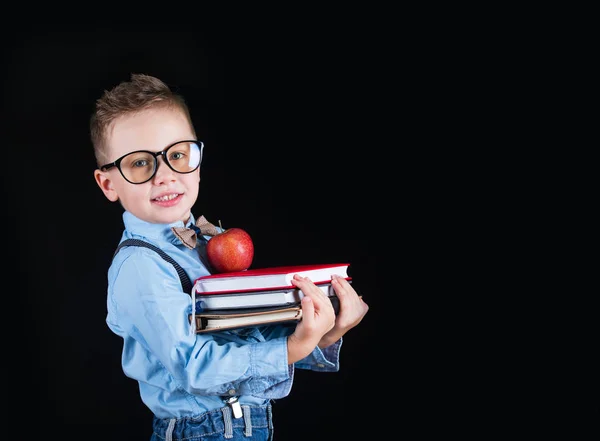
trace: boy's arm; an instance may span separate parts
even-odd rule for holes
[[[151,368],[148,363],[158,362],[161,367],[167,370],[179,387],[194,395],[227,395],[232,388],[239,393],[259,396],[268,391],[268,398],[279,398],[287,393],[291,379],[291,370],[286,362],[287,352],[287,339],[283,336],[267,341],[249,342],[232,334],[211,333],[196,335],[190,325],[188,317],[191,311],[191,297],[182,291],[177,273],[171,264],[162,261],[151,249],[123,249],[118,255],[110,272],[109,294],[107,322],[113,331],[125,339],[128,349],[124,352],[123,365],[124,372],[134,372]]]
[[[337,316],[333,315],[335,323],[331,329],[324,334],[315,342],[319,332],[323,332],[318,323],[327,326],[326,321],[333,309],[330,301],[315,284],[306,278],[295,277],[294,284],[308,294],[303,299],[303,317],[287,340],[288,352],[288,363],[294,364],[297,368],[331,372],[339,370],[339,354],[343,340],[342,336],[350,329],[358,325],[368,310],[368,306],[357,294],[350,284],[343,277],[333,277],[332,284],[340,301],[340,310]],[[269,327],[265,332],[266,338],[274,338],[278,335],[283,335],[278,331],[282,329],[289,335],[289,328]],[[305,323],[306,316],[313,321],[310,326]],[[300,327],[306,324],[305,328]]]
[[[323,336],[334,327],[335,319],[335,313],[331,302],[325,293],[319,288],[309,279],[295,274],[291,284],[302,290],[304,296],[302,299],[302,318],[291,335],[287,339],[288,364],[292,364],[303,359],[313,352],[314,348],[318,345]]]
[[[342,277],[334,276],[332,279],[332,285],[339,300],[340,308],[335,320],[335,324],[331,330],[327,332],[319,342],[318,346],[322,349],[331,345],[339,340],[351,329],[360,323],[368,311],[369,307],[356,292],[350,283]]]
[[[368,311],[369,307],[357,294],[348,281],[341,277],[334,276],[332,280],[332,284],[340,302],[340,309],[335,319],[335,325],[319,340],[318,345],[309,355],[296,363],[296,367],[303,369],[308,369],[316,371],[332,372],[339,370],[339,354],[343,341],[342,337],[349,330],[358,325]],[[312,282],[309,281],[304,284],[303,291],[307,290]]]

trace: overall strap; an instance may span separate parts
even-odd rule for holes
[[[151,244],[141,240],[137,239],[127,239],[121,242],[115,251],[113,258],[122,247],[129,246],[139,246],[148,248],[153,250],[159,254],[163,259],[174,266],[179,276],[182,285],[183,291],[191,295],[192,289],[192,284],[188,276],[180,265],[161,249]]]

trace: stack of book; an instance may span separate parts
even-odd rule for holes
[[[338,275],[351,282],[348,272],[349,264],[345,263],[331,264],[303,265],[275,267],[209,275],[195,279],[192,292],[196,301],[196,333],[203,333],[243,327],[281,323],[297,323],[302,317],[301,300],[304,296],[303,292],[290,283],[296,273],[309,278],[329,297],[337,313],[339,306],[338,300],[331,283],[332,275]]]

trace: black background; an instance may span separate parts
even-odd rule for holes
[[[360,326],[348,333],[341,355],[341,372],[325,374],[297,371],[291,394],[273,405],[277,440],[325,440],[360,434],[363,429],[352,420],[367,406],[377,406],[391,387],[377,378],[384,356],[376,350],[382,316],[376,250],[378,225],[390,223],[377,211],[379,199],[394,200],[389,188],[380,185],[385,175],[376,165],[389,151],[390,143],[378,142],[374,114],[382,97],[375,90],[378,79],[374,46],[357,30],[336,31],[315,40],[291,31],[282,39],[270,32],[249,34],[241,30],[234,35],[184,26],[164,29],[96,26],[67,30],[49,26],[4,34],[3,79],[3,220],[9,231],[5,246],[14,251],[4,268],[18,293],[10,297],[15,312],[7,345],[15,398],[7,415],[21,422],[21,438],[49,432],[62,433],[61,439],[103,435],[112,440],[147,440],[151,432],[151,414],[141,402],[136,383],[123,375],[120,364],[121,340],[106,327],[106,272],[122,231],[121,207],[106,200],[93,179],[95,163],[87,125],[97,97],[135,72],[155,75],[186,97],[199,138],[205,142],[199,198],[193,212],[226,227],[242,227],[252,235],[255,245],[254,267],[289,264],[349,262],[355,288],[371,307]]]
[[[340,372],[331,375],[298,370],[290,396],[274,403],[276,440],[336,440],[398,432],[410,439],[473,435],[475,439],[515,436],[527,424],[531,433],[564,431],[566,439],[597,439],[599,414],[596,310],[583,301],[566,310],[572,288],[560,289],[553,315],[540,310],[556,287],[538,288],[541,278],[531,268],[537,262],[530,236],[538,230],[512,201],[515,194],[493,191],[514,178],[492,168],[504,151],[497,148],[498,135],[511,128],[507,118],[520,109],[518,91],[509,96],[509,106],[500,106],[497,85],[505,83],[480,67],[481,54],[494,55],[490,47],[481,48],[477,34],[457,43],[447,26],[436,33],[427,25],[396,33],[395,16],[365,15],[358,9],[354,20],[339,14],[316,14],[307,21],[290,14],[275,20],[233,22],[225,15],[176,20],[166,13],[160,24],[62,25],[52,21],[2,31],[2,210],[4,255],[3,269],[5,416],[21,440],[54,433],[62,439],[97,438],[132,441],[149,439],[151,414],[140,401],[136,383],[123,375],[120,364],[121,340],[106,327],[106,272],[123,228],[120,206],[107,201],[93,180],[95,163],[87,125],[97,97],[135,72],[157,75],[187,98],[198,135],[205,143],[199,198],[193,211],[228,227],[243,227],[253,236],[256,250],[253,266],[348,261],[355,288],[371,306],[363,322],[348,334],[342,350]],[[523,67],[509,59],[505,65],[520,72]],[[589,287],[575,291],[592,297]],[[535,198],[526,193],[523,208]],[[520,152],[521,143],[508,143]],[[525,286],[518,277],[531,278]]]

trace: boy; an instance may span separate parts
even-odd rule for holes
[[[153,249],[128,245],[117,252],[108,271],[107,324],[113,332],[123,338],[122,369],[127,376],[138,381],[141,399],[154,414],[152,440],[186,440],[212,435],[210,439],[247,440],[250,436],[254,441],[274,439],[270,400],[286,397],[291,389],[295,367],[327,372],[338,371],[341,337],[362,320],[369,308],[344,278],[333,277],[332,284],[340,301],[340,311],[336,318],[330,301],[310,280],[296,276],[293,283],[306,294],[302,301],[303,319],[295,326],[268,326],[196,335],[188,319],[193,303],[189,293],[184,292],[176,269]],[[203,143],[197,139],[186,103],[160,80],[147,75],[133,74],[130,81],[121,83],[100,98],[90,121],[91,136],[98,168],[94,173],[96,182],[108,200],[120,203],[123,208],[124,231],[120,240],[139,239],[162,250],[183,268],[191,280],[210,273],[202,261],[205,242],[197,239],[195,247],[186,246],[171,228],[195,226],[196,218],[190,211],[198,196]]]

